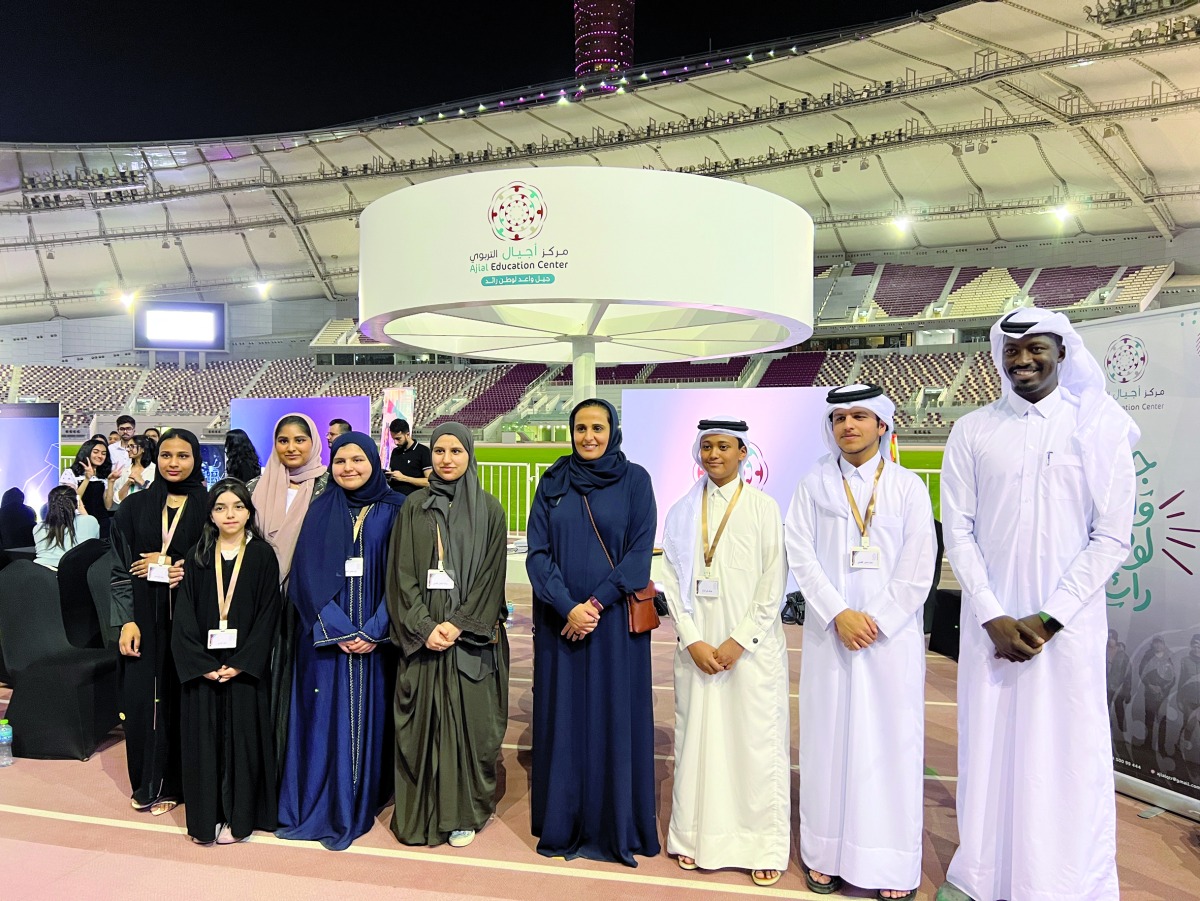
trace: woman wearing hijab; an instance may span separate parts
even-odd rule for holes
[[[283,416],[275,425],[273,450],[260,476],[247,481],[255,509],[255,523],[274,550],[278,561],[281,586],[285,599],[281,612],[271,671],[271,697],[275,734],[276,772],[281,773],[288,728],[292,676],[295,658],[296,616],[294,607],[286,601],[293,556],[300,531],[311,502],[322,494],[329,480],[328,471],[321,461],[321,447],[313,420],[304,414],[294,413]],[[226,448],[231,446],[227,435]]]
[[[504,594],[507,552],[507,519],[501,504],[479,485],[471,433],[458,423],[446,423],[435,430],[431,443],[433,467],[429,486],[411,494],[392,531],[388,571],[388,602],[394,643],[401,647],[395,699],[396,762],[395,769],[396,802],[392,830],[404,844],[467,846],[496,809],[496,761],[507,722],[508,698],[508,643],[503,623],[507,611]]]
[[[311,504],[295,547],[289,593],[297,618],[295,661],[279,800],[279,838],[317,840],[327,848],[340,851],[371,828],[374,818],[391,797],[392,787],[384,775],[391,765],[393,719],[391,709],[396,667],[395,653],[390,644],[385,588],[388,539],[404,497],[388,488],[373,439],[353,430],[336,438],[331,449],[333,484]]]
[[[206,488],[203,481],[198,438],[188,430],[168,430],[158,448],[157,476],[148,489],[132,495],[118,509],[113,528],[112,624],[120,627],[122,710],[133,808],[161,815],[176,806],[181,793],[179,702],[180,686],[171,650],[174,589],[183,576],[183,558],[200,537],[205,519]]]
[[[0,547],[7,549],[12,548],[28,548],[34,545],[34,529],[36,518],[34,511],[24,503],[25,496],[21,488],[13,487],[4,492],[0,507]]]
[[[578,857],[637,865],[634,855],[655,856],[661,851],[656,827],[654,739],[649,633],[630,634],[626,597],[648,585],[657,517],[649,473],[624,457],[617,412],[607,401],[592,399],[580,403],[571,411],[572,454],[557,461],[540,481],[529,520],[527,568],[534,595],[534,693],[531,819],[539,853],[547,856]]]

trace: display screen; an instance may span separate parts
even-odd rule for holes
[[[49,492],[59,482],[59,404],[24,403],[20,404],[0,404],[0,493],[16,486],[25,496],[24,503],[37,512],[45,502]]]
[[[137,304],[134,311],[134,345],[136,349],[157,350],[193,350],[226,351],[226,308],[224,304],[176,302],[146,302]]]

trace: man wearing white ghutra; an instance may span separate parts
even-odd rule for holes
[[[743,481],[741,470],[748,453],[749,426],[732,416],[700,421],[692,457],[705,473],[668,513],[664,539],[664,591],[679,638],[674,661],[676,766],[667,847],[682,869],[746,868],[757,886],[773,886],[787,866],[790,848],[790,794],[787,648],[779,612],[785,584],[781,513],[774,499]]]
[[[921,479],[891,460],[886,452],[895,407],[878,386],[852,385],[830,391],[822,431],[829,453],[801,480],[785,520],[785,544],[789,568],[807,601],[799,695],[800,735],[800,846],[808,887],[817,894],[832,894],[846,883],[877,890],[879,899],[910,899],[920,882],[923,812],[924,645],[921,610],[930,586],[936,544],[929,493]]]

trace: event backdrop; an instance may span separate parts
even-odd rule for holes
[[[750,428],[748,482],[773,497],[785,514],[799,480],[826,450],[820,431],[828,388],[788,388],[748,389],[630,389],[622,392],[623,449],[630,460],[643,466],[651,474],[658,511],[658,541],[662,539],[664,522],[669,508],[688,491],[702,472],[690,455],[700,419],[723,416],[746,420]]]
[[[261,464],[265,465],[273,448],[273,430],[277,420],[290,413],[303,413],[313,418],[319,433],[312,437],[322,446],[322,462],[329,464],[329,451],[325,438],[329,422],[337,417],[348,421],[356,431],[370,434],[370,397],[348,397],[234,399],[231,403],[231,428],[241,428],[248,434],[256,450]]]
[[[1200,567],[1200,472],[1196,464],[1197,424],[1200,420],[1200,308],[1177,308],[1082,324],[1078,329],[1104,369],[1110,394],[1131,414],[1143,433],[1133,454],[1138,488],[1130,555],[1105,588],[1110,634],[1108,652],[1108,694],[1118,788],[1195,818],[1200,793],[1200,606],[1196,602],[1200,581],[1195,574]]]
[[[0,492],[12,487],[19,487],[25,495],[25,503],[37,512],[44,503],[49,491],[59,483],[59,405],[55,403],[21,403],[17,404],[0,404]]]
[[[390,423],[397,418],[404,419],[413,427],[415,403],[415,390],[411,387],[396,387],[384,390],[382,407],[381,434],[379,438],[381,458],[386,466],[394,446],[389,430]]]

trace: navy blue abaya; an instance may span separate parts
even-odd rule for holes
[[[570,487],[561,497],[549,498],[539,485],[529,523],[527,569],[534,592],[534,689],[532,796],[532,832],[539,837],[538,852],[546,856],[579,857],[637,865],[634,855],[656,856],[661,851],[656,825],[655,773],[650,634],[630,635],[625,595],[648,585],[657,512],[650,477],[644,469],[631,462],[617,481],[591,490],[587,500],[616,569],[611,568],[586,513],[582,496]],[[571,608],[593,595],[605,608],[592,634],[574,643],[560,635]]]

